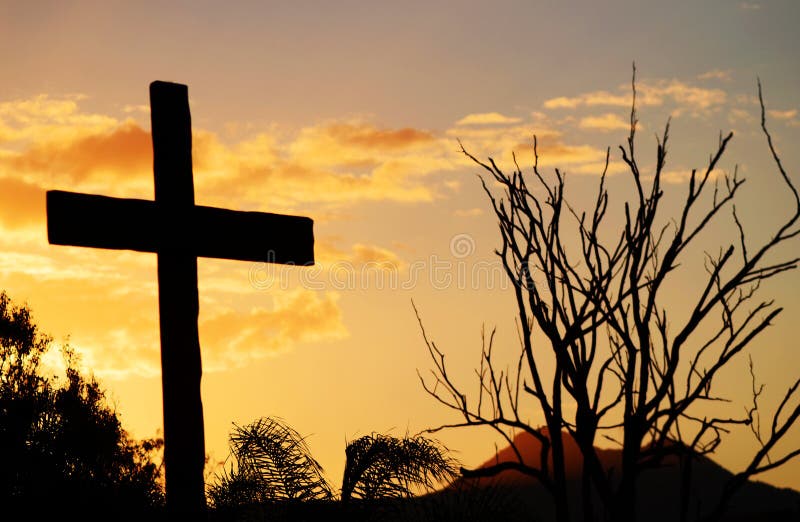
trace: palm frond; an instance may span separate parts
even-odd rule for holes
[[[230,438],[231,453],[235,460],[235,465],[218,477],[218,484],[208,491],[214,505],[230,504],[255,503],[278,500],[315,500],[332,498],[331,488],[324,476],[322,467],[312,456],[304,438],[281,419],[270,417],[263,417],[246,426],[235,425]]]
[[[367,499],[407,497],[412,496],[415,490],[432,490],[437,484],[455,478],[458,463],[447,455],[447,449],[437,441],[420,436],[399,438],[381,434],[373,434],[364,436],[349,443],[346,449],[346,462],[341,495],[342,500],[346,501],[351,497]]]

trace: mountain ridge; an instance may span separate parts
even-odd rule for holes
[[[748,481],[735,494],[722,520],[726,522],[773,521],[800,521],[800,493],[790,488],[781,488],[757,481]],[[509,497],[507,504],[516,505],[514,511],[534,513],[537,520],[554,520],[554,514],[549,494],[536,478],[515,470],[505,470],[494,476],[477,478],[460,477],[448,487],[456,491],[494,489]],[[660,466],[644,471],[637,481],[637,511],[640,519],[650,522],[669,522],[679,520],[680,492],[680,464],[675,456],[664,460]],[[717,503],[725,485],[734,474],[708,457],[696,455],[694,459],[689,506],[690,520],[696,520],[708,513]],[[565,464],[570,505],[580,506],[580,493],[582,456],[576,441],[565,432],[563,439],[565,450]],[[539,468],[541,443],[532,435],[522,431],[513,440],[525,464]],[[604,468],[611,472],[619,468],[621,461],[621,449],[597,448],[597,454]],[[519,461],[510,445],[498,450],[496,455],[484,461],[477,469],[486,469],[498,463]],[[581,519],[580,513],[574,513],[574,520]],[[600,506],[598,498],[594,506]]]

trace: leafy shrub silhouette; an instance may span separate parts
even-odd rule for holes
[[[160,467],[153,462],[153,454],[161,448],[161,441],[156,439],[133,441],[124,431],[115,411],[107,404],[103,390],[93,377],[85,378],[77,368],[78,358],[69,347],[62,348],[66,365],[66,380],[62,386],[56,377],[43,374],[42,357],[52,345],[52,339],[40,333],[27,306],[15,306],[4,291],[0,295],[0,446],[3,452],[3,464],[0,468],[0,501],[7,510],[26,513],[34,519],[47,512],[78,513],[85,518],[96,512],[121,517],[157,508],[164,502],[160,480]]]

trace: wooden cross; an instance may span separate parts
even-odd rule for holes
[[[313,222],[310,218],[255,212],[242,212],[194,205],[190,114],[187,85],[156,81],[150,84],[151,116],[154,159],[155,201],[116,198],[60,191],[47,191],[48,240],[53,244],[157,253],[162,374],[166,497],[168,512],[180,514],[204,513],[206,507],[203,476],[205,458],[203,417],[200,388],[202,372],[198,330],[197,256],[300,265],[313,265]]]

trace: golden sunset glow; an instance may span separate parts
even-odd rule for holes
[[[156,255],[48,245],[44,192],[57,189],[119,197],[154,199],[148,84],[157,79],[188,84],[192,119],[195,199],[200,205],[307,216],[314,220],[316,266],[304,268],[207,259],[198,260],[206,447],[213,460],[225,459],[229,428],[266,415],[282,417],[303,435],[334,484],[341,479],[345,441],[373,432],[412,433],[452,421],[454,415],[424,393],[417,376],[431,367],[411,302],[465,386],[471,385],[481,348],[480,328],[498,326],[498,352],[513,366],[518,347],[514,301],[493,251],[501,242],[476,166],[460,152],[461,146],[480,159],[491,157],[505,170],[532,168],[535,133],[541,170],[567,172],[567,196],[578,210],[591,205],[609,152],[610,220],[619,225],[631,187],[618,149],[630,131],[631,61],[637,61],[638,152],[642,166],[654,169],[656,138],[671,117],[664,204],[674,212],[685,197],[692,168],[703,168],[723,131],[735,136],[715,178],[736,169],[747,180],[736,212],[754,242],[792,209],[761,132],[756,77],[763,83],[768,122],[788,174],[800,184],[800,69],[797,62],[799,9],[796,3],[719,1],[666,6],[581,2],[569,8],[542,2],[469,2],[461,9],[426,2],[236,3],[231,9],[220,3],[31,3],[0,7],[0,47],[6,50],[0,92],[0,285],[15,302],[29,304],[37,324],[60,344],[69,343],[113,398],[126,428],[136,437],[154,436],[162,424]],[[791,271],[765,284],[762,292],[785,309],[753,347],[753,361],[765,391],[763,403],[773,407],[799,373],[800,274]],[[499,439],[486,430],[460,430],[437,433],[466,465],[477,465],[493,454]],[[758,442],[743,428],[721,446],[714,458],[730,469],[739,470]],[[741,359],[719,381],[741,412],[751,399],[747,359]],[[696,264],[679,268],[686,286],[666,290],[678,315],[704,273],[702,249],[696,250]],[[729,211],[702,241],[710,252],[739,238]],[[757,478],[800,490],[800,460]],[[800,426],[796,426],[786,445],[800,446]],[[797,239],[785,248],[800,253]]]

